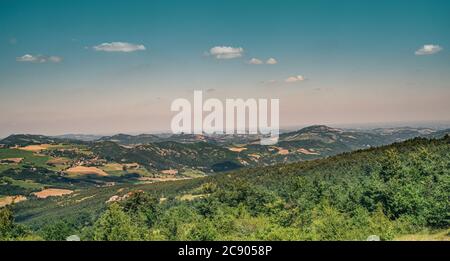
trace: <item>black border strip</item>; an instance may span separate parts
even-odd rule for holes
[[[444,242],[247,242],[239,241],[235,242],[0,242],[0,255],[8,254],[15,258],[37,258],[54,259],[60,261],[64,256],[71,259],[94,258],[117,258],[123,259],[136,258],[151,260],[155,258],[183,258],[208,259],[204,256],[180,256],[180,250],[188,248],[212,248],[210,259],[223,259],[250,258],[259,260],[269,258],[283,257],[287,256],[301,258],[319,258],[323,257],[340,258],[354,258],[358,260],[396,258],[425,258],[429,260],[433,258],[450,258],[450,242]],[[265,255],[238,255],[237,246],[267,247],[263,249],[272,249]],[[222,254],[225,249],[234,246],[233,253],[226,256]]]

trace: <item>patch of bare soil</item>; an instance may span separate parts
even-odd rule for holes
[[[39,145],[29,145],[24,147],[20,147],[17,149],[28,151],[35,152],[39,152],[46,149],[51,145],[49,144],[41,144]]]
[[[60,196],[67,195],[73,193],[73,191],[72,190],[64,189],[57,189],[51,188],[49,189],[45,189],[39,192],[34,192],[33,194],[37,197],[43,199],[54,196]]]
[[[23,160],[23,158],[7,158],[3,159],[0,159],[0,163],[7,164],[18,164],[22,162]]]
[[[15,203],[16,203],[27,200],[28,199],[24,196],[20,195],[15,195],[17,196],[8,196],[0,198],[0,207],[5,207],[3,206],[9,205]]]
[[[288,155],[289,154],[289,150],[279,147],[278,148],[278,154],[283,155]]]
[[[236,152],[240,152],[248,149],[244,147],[230,147],[232,148],[227,148],[231,151]]]
[[[78,166],[67,169],[65,172],[69,174],[74,174],[89,175],[108,176],[108,174],[104,171],[100,169],[95,167]]]

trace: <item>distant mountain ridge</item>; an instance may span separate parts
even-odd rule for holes
[[[42,135],[22,134],[13,134],[1,140],[0,139],[0,144],[10,147],[11,146],[21,146],[34,145],[48,143],[54,143],[60,141],[64,140],[63,139],[55,138],[47,136]]]
[[[51,136],[58,139],[70,140],[89,141],[93,141],[101,139],[101,138],[105,136],[99,135],[81,134],[62,134],[64,135]]]
[[[320,141],[325,143],[340,142],[351,144],[358,147],[382,145],[405,140],[417,137],[427,137],[440,138],[450,133],[450,129],[438,130],[430,128],[415,128],[411,127],[385,128],[379,128],[364,130],[347,129],[335,128],[324,125],[314,125],[300,129],[280,134],[279,142],[316,141]],[[258,143],[260,135],[221,135],[217,134],[209,135],[181,134],[146,134],[132,135],[120,133],[115,135],[108,136],[77,134],[69,134],[54,136],[27,134],[14,134],[0,140],[0,144],[8,146],[14,145],[23,146],[36,144],[51,143],[67,141],[93,142],[110,141],[123,145],[140,145],[167,141],[171,141],[183,143],[205,142],[235,144]]]
[[[98,139],[95,141],[111,141],[119,143],[124,145],[141,144],[146,144],[161,141],[161,138],[156,135],[150,134],[129,135],[127,134],[115,134],[117,135],[109,136],[105,136]]]

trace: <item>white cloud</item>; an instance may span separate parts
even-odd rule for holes
[[[16,61],[21,62],[38,62],[38,60],[37,56],[34,56],[29,54],[25,54],[25,55],[16,58]]]
[[[303,81],[306,79],[301,75],[296,75],[298,76],[292,76],[286,79],[285,78],[285,82],[289,83],[293,83]]]
[[[266,62],[266,64],[273,65],[277,64],[279,62],[274,58],[269,58]]]
[[[415,54],[418,55],[429,55],[434,54],[439,52],[444,49],[440,46],[438,45],[429,44],[425,45],[421,48],[416,51]]]
[[[242,57],[244,50],[243,48],[239,47],[238,48],[223,46],[217,46],[210,49],[209,54],[213,56],[217,59],[230,59]]]
[[[278,61],[274,58],[270,58],[264,62],[261,60],[257,58],[253,58],[247,62],[250,64],[258,65],[263,64],[274,65],[278,63]]]
[[[114,52],[126,52],[143,51],[147,49],[144,45],[128,43],[126,42],[112,42],[110,43],[103,43],[99,45],[93,47],[93,49],[97,51]]]
[[[16,61],[21,62],[41,63],[51,62],[52,63],[58,63],[62,61],[62,57],[57,56],[53,56],[37,55],[26,54],[22,56],[16,58]]]
[[[258,65],[263,64],[263,63],[260,59],[254,58],[250,59],[248,62],[249,64]]]

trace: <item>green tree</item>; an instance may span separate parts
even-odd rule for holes
[[[94,225],[93,239],[101,241],[131,241],[138,240],[142,239],[139,232],[138,228],[132,221],[131,217],[127,215],[117,203],[112,203]]]
[[[144,221],[148,226],[152,226],[156,220],[158,215],[159,207],[159,200],[155,197],[141,191],[133,192],[132,196],[121,204],[125,212],[133,217],[136,222]]]
[[[186,203],[182,203],[182,204],[172,207],[163,212],[157,223],[154,228],[160,229],[164,236],[170,240],[179,240],[182,238],[185,231],[184,228],[185,224],[192,224],[198,222],[201,217],[192,207],[186,205]]]
[[[189,224],[186,224],[184,228],[184,233],[182,233],[181,238],[182,240],[205,241],[211,241],[216,239],[218,235],[218,233],[216,229],[211,221],[207,219],[205,219],[200,221]]]
[[[392,178],[397,177],[402,171],[402,167],[403,167],[398,151],[395,149],[388,149],[384,154],[381,160],[381,165],[380,176],[384,181],[388,181]]]
[[[42,229],[40,233],[45,240],[58,241],[65,241],[68,236],[72,235],[75,231],[67,222],[63,221],[58,221],[56,222],[46,226]]]
[[[14,220],[13,212],[10,206],[8,206],[0,208],[0,240],[19,240],[23,237],[27,236],[29,234],[24,227],[15,223]]]
[[[13,214],[10,208],[10,207],[7,206],[0,209],[0,238],[1,240],[5,240],[9,238],[13,235],[15,226],[14,223],[14,219]]]
[[[347,240],[352,239],[348,236],[351,228],[348,216],[340,212],[331,206],[326,202],[325,202],[315,208],[313,212],[312,223],[309,229],[310,239],[315,240]]]

